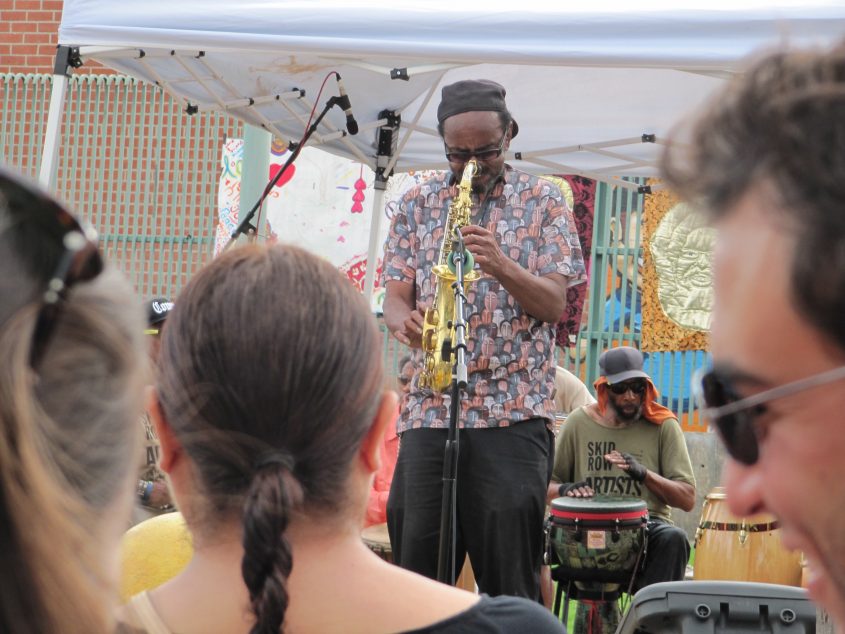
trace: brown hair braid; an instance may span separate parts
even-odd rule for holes
[[[243,525],[243,574],[257,621],[252,632],[279,632],[288,602],[286,582],[294,563],[284,534],[294,513],[312,516],[341,510],[345,496],[337,494],[337,483],[346,481],[353,461],[380,401],[383,374],[379,335],[375,322],[359,292],[330,263],[293,246],[247,246],[223,254],[194,277],[177,300],[162,341],[160,388],[162,407],[176,435],[195,466],[203,502],[188,520],[193,529],[209,530],[234,517],[240,517]]]

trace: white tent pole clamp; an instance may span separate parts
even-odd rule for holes
[[[398,135],[401,124],[401,114],[395,111],[383,110],[378,115],[379,120],[385,120],[379,131],[377,139],[377,152],[374,184],[375,194],[372,206],[370,231],[363,291],[366,299],[371,305],[375,284],[375,275],[377,259],[380,246],[381,224],[384,213],[384,199],[387,182],[392,173],[393,157],[397,154]]]

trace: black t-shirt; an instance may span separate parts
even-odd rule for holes
[[[491,597],[482,594],[480,601],[469,609],[432,625],[410,631],[405,634],[468,634],[485,633],[508,634],[512,633],[551,634],[566,633],[563,624],[548,610],[540,604],[527,599],[508,596]]]

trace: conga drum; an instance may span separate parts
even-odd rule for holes
[[[808,587],[809,575],[809,571],[806,561],[802,554],[801,561],[801,569],[800,586],[805,589]]]
[[[564,414],[556,413],[554,415],[554,436],[558,437],[568,416]]]
[[[362,530],[361,535],[362,539],[367,546],[381,558],[388,562],[392,563],[393,560],[387,525],[385,522],[367,527]]]
[[[616,600],[622,591],[630,588],[645,559],[648,515],[646,503],[638,498],[606,497],[584,498],[562,497],[553,499],[547,529],[550,543],[557,557],[558,566],[553,573],[559,584],[555,608],[557,613],[563,584],[574,584],[576,590],[574,596],[579,600],[574,630],[588,634],[616,632],[621,616]],[[564,607],[564,620],[569,611]]]
[[[607,593],[618,591],[621,586],[627,586],[643,562],[647,537],[648,510],[644,501],[636,498],[610,497],[580,498],[563,497],[552,500],[550,519],[550,539],[559,563],[559,575],[572,580],[580,590]]]
[[[393,563],[392,550],[389,538],[387,523],[375,525],[364,528],[361,533],[362,539],[367,546],[380,557],[388,562]],[[456,581],[455,586],[472,592],[476,591],[475,577],[468,557],[467,555],[460,575]]]
[[[801,564],[802,554],[798,551],[789,551],[781,544],[779,524],[773,516],[762,514],[739,518],[731,514],[727,507],[725,489],[717,486],[706,496],[695,540],[695,558],[693,576],[694,580],[727,580],[772,583],[797,586],[801,584],[802,569]]]

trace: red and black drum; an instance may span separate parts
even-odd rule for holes
[[[627,588],[644,561],[647,542],[647,528],[648,514],[645,501],[636,498],[606,497],[583,498],[561,497],[553,500],[547,529],[549,535],[550,547],[554,549],[559,566],[554,577],[572,581],[580,591],[604,595]]]

